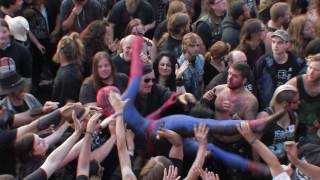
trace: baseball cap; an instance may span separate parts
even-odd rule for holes
[[[30,30],[28,21],[23,17],[22,16],[18,16],[13,18],[7,15],[6,15],[4,19],[8,23],[11,34],[13,35],[15,39],[20,41],[25,42],[27,39],[27,34],[29,30]]]
[[[289,40],[289,36],[287,31],[283,30],[275,30],[277,31],[273,32],[271,37],[272,37],[276,36],[281,38],[283,40],[288,42]]]

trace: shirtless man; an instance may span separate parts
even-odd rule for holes
[[[298,132],[298,136],[302,136],[306,135],[306,133],[310,134],[314,134],[317,128],[320,128],[319,116],[320,108],[320,54],[313,55],[308,58],[308,66],[306,74],[292,78],[286,83],[292,85],[298,89],[300,99],[299,110],[298,108],[300,122]]]
[[[244,84],[246,83],[247,77],[249,73],[249,65],[242,62],[238,62],[233,64],[229,67],[228,72],[227,84],[219,85],[208,91],[203,97],[204,98],[210,101],[215,97],[215,119],[223,120],[228,119],[244,119],[246,120],[255,118],[257,114],[258,110],[258,102],[256,98],[250,91],[245,88]],[[244,157],[250,157],[251,155],[247,146],[244,141],[241,141],[241,135],[227,136],[217,135],[213,135],[214,139],[214,144],[225,150],[231,152],[236,153]],[[219,168],[217,171],[222,178],[220,179],[229,179],[232,177],[238,177],[241,179],[245,178],[246,174],[231,170],[226,170],[226,167],[222,164],[218,164]]]
[[[258,104],[257,100],[253,94],[245,88],[244,84],[245,84],[247,76],[249,72],[249,67],[247,64],[239,62],[241,63],[236,63],[231,66],[228,71],[228,75],[227,84],[217,86],[210,91],[215,92],[216,97],[215,104],[215,118],[223,120],[226,119],[242,119],[246,120],[253,119],[256,117],[258,110]],[[236,141],[240,139],[240,134],[235,136],[220,136],[219,140],[226,143],[231,143]]]

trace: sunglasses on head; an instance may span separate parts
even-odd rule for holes
[[[153,84],[154,83],[156,82],[156,79],[154,78],[148,78],[144,79],[144,81],[145,83],[149,83],[151,80]]]

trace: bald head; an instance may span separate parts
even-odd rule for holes
[[[230,66],[235,63],[239,62],[243,62],[247,63],[247,58],[244,52],[243,52],[239,50],[234,50],[230,52],[229,55],[228,63],[229,65]]]
[[[123,38],[121,43],[122,45],[123,57],[125,61],[131,61],[132,51],[132,47],[134,40],[136,36],[134,35],[130,35],[126,36],[125,38]]]

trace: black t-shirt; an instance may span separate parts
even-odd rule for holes
[[[135,101],[135,105],[139,113],[144,116],[148,115],[156,110],[169,98],[172,93],[169,89],[159,86],[161,85],[155,84],[152,88],[151,93],[150,93],[146,96],[140,96],[142,95],[138,94]]]
[[[15,162],[14,145],[17,133],[17,131],[16,129],[10,130],[6,130],[0,129],[0,174],[11,174],[15,175],[16,174],[15,169]]]
[[[46,180],[48,178],[46,172],[42,169],[40,168],[36,170],[36,171],[24,178],[24,180]]]
[[[28,49],[22,45],[18,43],[17,43],[13,40],[12,39],[10,46],[4,49],[0,49],[0,57],[10,57],[14,60],[16,69],[16,72],[23,77],[28,78],[30,78],[32,73],[32,58],[30,53]]]
[[[223,32],[222,25],[222,20],[223,18],[219,20],[215,20],[213,23],[212,20],[207,16],[203,16],[196,24],[196,32],[202,39],[207,49],[209,49],[211,45],[215,43],[217,41],[221,40],[222,36],[222,30]]]
[[[152,8],[150,4],[146,1],[140,1],[140,2],[136,10],[133,14],[129,14],[126,7],[125,2],[126,1],[120,1],[115,4],[111,10],[108,21],[113,24],[115,25],[114,30],[114,37],[120,39],[124,36],[124,32],[127,25],[131,19],[135,18],[139,18],[142,22],[142,24],[149,24],[153,22],[155,18],[154,17],[154,13]]]
[[[84,175],[79,175],[81,176],[77,176],[76,179],[77,180],[89,180],[89,178],[88,177]]]
[[[169,35],[168,39],[164,40],[159,46],[158,49],[158,53],[162,52],[163,51],[168,51],[172,52],[175,57],[176,58],[178,59],[182,53],[181,48],[182,40],[178,40],[173,38],[170,36]]]
[[[295,127],[296,120],[295,115],[292,111],[287,112],[289,113],[290,123],[288,127],[284,129],[276,123],[273,123],[271,127],[266,129],[266,130],[262,137],[262,141],[273,153],[273,154],[277,156],[281,163],[288,163],[285,150],[284,147],[284,142],[287,141],[294,141]],[[268,107],[265,111],[270,114],[271,113],[267,111]]]
[[[130,70],[130,66],[131,62],[128,62],[123,59],[120,55],[118,55],[113,57],[112,56],[112,60],[116,68],[117,72],[123,73],[127,75],[128,76],[129,76]]]
[[[28,110],[29,110],[29,108],[25,101],[23,101],[23,104],[19,106],[14,106],[13,104],[13,107],[17,114],[18,113],[24,112]]]
[[[205,85],[208,85],[213,78],[217,75],[219,74],[219,72],[214,66],[209,63],[211,62],[205,61],[204,69],[203,80]]]
[[[247,48],[245,53],[247,57],[248,61],[248,63],[251,69],[253,70],[255,66],[256,63],[261,56],[265,54],[265,46],[263,42],[261,42],[259,46],[255,49],[254,50],[249,47]]]
[[[69,32],[76,31],[76,32],[80,32],[87,27],[88,24],[95,20],[103,18],[103,14],[102,9],[100,3],[96,0],[88,0],[87,2],[80,13],[76,18]],[[60,13],[62,21],[62,22],[66,20],[69,16],[74,6],[73,0],[63,0],[61,4],[60,9]]]
[[[80,71],[76,64],[69,64],[68,65],[62,66],[59,69],[55,78],[52,93],[52,100],[60,103],[61,107],[62,106],[69,100],[76,101],[74,102],[78,101],[80,88],[81,86],[82,76]]]
[[[155,30],[153,38],[154,38],[158,43],[164,33],[167,32],[167,19],[165,20],[158,24],[158,25]]]
[[[96,95],[98,91],[99,90],[96,90],[94,86],[92,77],[88,77],[83,83],[80,90],[79,101],[84,104],[89,103],[96,102]],[[127,86],[128,80],[128,76],[122,73],[117,73],[116,76],[115,83],[112,85],[115,86],[120,90],[121,94],[122,93],[124,92]]]
[[[276,83],[276,87],[280,87],[279,86],[284,84],[290,79],[297,75],[298,75],[299,72],[297,68],[294,68],[294,65],[290,59],[289,59],[283,64],[279,64],[275,62],[274,65],[275,73],[274,75]]]

